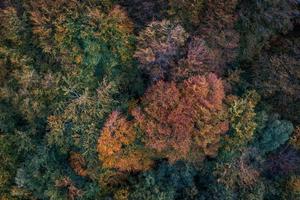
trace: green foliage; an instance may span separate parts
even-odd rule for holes
[[[65,156],[60,154],[54,149],[48,149],[45,147],[37,147],[35,155],[31,158],[28,156],[25,162],[23,167],[19,168],[16,177],[16,182],[19,187],[28,189],[32,192],[35,197],[43,199],[67,199],[67,192],[62,190],[56,185],[56,181],[61,179],[66,176],[70,176],[72,171],[70,169],[66,164],[65,160]]]
[[[264,153],[268,153],[268,152],[276,150],[277,148],[286,142],[289,138],[293,131],[293,125],[291,122],[284,120],[275,120],[271,122],[270,122],[264,130],[258,141],[258,145],[260,150]]]
[[[26,155],[31,149],[31,142],[26,133],[16,132],[17,133],[4,134],[0,132],[0,158],[2,162],[0,166],[0,198],[6,198],[12,199],[16,198],[17,194],[13,194],[12,191],[17,190],[15,182],[15,177],[17,173],[17,170],[21,163],[25,159]],[[27,194],[29,192],[24,192]]]
[[[184,195],[192,195],[188,193],[186,194],[184,192],[188,192],[190,187],[190,189],[194,187],[194,177],[196,172],[194,168],[186,164],[180,162],[174,165],[162,164],[155,170],[150,171],[140,175],[139,180],[138,178],[138,183],[133,186],[133,191],[130,195],[130,199],[139,200],[157,200],[155,199],[164,200],[170,200],[182,197],[188,197]]]

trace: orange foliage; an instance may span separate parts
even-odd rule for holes
[[[71,154],[69,160],[70,165],[74,171],[75,171],[77,175],[82,176],[87,176],[87,172],[85,166],[86,164],[84,159],[82,155],[78,153],[74,152],[71,152]]]
[[[106,122],[99,138],[98,143],[98,148],[99,158],[102,162],[104,168],[113,168],[117,169],[121,171],[137,171],[146,170],[150,168],[152,161],[148,157],[147,152],[135,145],[135,142],[137,138],[137,134],[133,127],[133,123],[128,121],[116,111],[114,111]]]
[[[168,83],[160,81],[151,87],[146,93],[142,100],[142,108],[135,109],[133,113],[137,123],[146,135],[145,141],[147,146],[154,149],[168,158],[172,162],[181,159],[196,159],[192,156],[197,156],[196,160],[201,160],[200,151],[205,155],[214,156],[217,152],[220,135],[228,130],[228,122],[225,120],[226,114],[223,104],[224,92],[222,81],[213,74],[205,76],[196,76],[186,80],[182,85],[176,85],[174,82]]]

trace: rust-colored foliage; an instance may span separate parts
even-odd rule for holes
[[[82,176],[87,176],[86,163],[84,158],[80,153],[72,152],[71,152],[69,160],[70,165],[74,171],[75,171],[77,175]]]
[[[98,148],[99,158],[102,162],[103,168],[113,168],[117,169],[121,171],[138,171],[145,170],[149,169],[152,163],[147,154],[143,149],[134,144],[137,138],[137,134],[133,127],[133,123],[128,121],[118,112],[114,111],[109,117],[105,124],[98,141]]]
[[[201,76],[193,77],[184,82],[185,87],[184,92],[185,98],[184,102],[188,105],[189,112],[194,113],[194,128],[193,133],[194,139],[193,141],[203,150],[205,155],[213,156],[216,155],[219,145],[220,135],[228,130],[228,124],[226,120],[226,111],[223,102],[225,96],[224,93],[224,88],[221,80],[217,78],[216,74],[209,74],[206,76]]]
[[[191,124],[192,122],[188,112],[182,108],[181,101],[181,93],[175,83],[168,83],[161,81],[159,81],[148,90],[142,100],[144,106],[143,110],[138,109],[134,110],[133,114],[137,122],[146,134],[148,138],[146,142],[147,146],[157,150],[159,152],[165,152],[173,160],[179,159],[176,157],[187,155],[190,144],[190,133],[192,128]]]
[[[166,157],[172,162],[181,159],[194,159],[201,160],[201,154],[212,156],[217,153],[220,135],[228,130],[228,125],[225,119],[225,110],[223,105],[224,91],[222,81],[213,74],[205,76],[196,76],[186,80],[183,84],[177,85],[174,82],[168,83],[161,81],[158,82],[150,88],[142,99],[142,107],[134,111],[133,114],[140,128],[145,132],[146,136],[145,142],[147,146],[154,149]],[[195,154],[198,158],[194,158]]]
[[[56,180],[55,185],[57,187],[63,188],[67,188],[68,192],[68,199],[70,200],[74,200],[78,197],[82,196],[82,191],[76,187],[72,181],[69,177],[64,177],[64,178],[60,180]]]

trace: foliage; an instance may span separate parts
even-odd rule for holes
[[[277,153],[270,156],[268,158],[265,162],[266,171],[271,174],[274,175],[285,175],[292,174],[299,171],[300,157],[299,159],[298,152],[293,149],[289,148],[284,148]]]
[[[170,161],[174,161],[181,159],[201,160],[201,154],[213,156],[217,153],[220,136],[227,131],[226,112],[223,105],[224,93],[222,81],[213,74],[208,75],[192,77],[184,82],[182,85],[177,86],[174,82],[168,83],[160,81],[148,89],[142,100],[142,107],[136,110],[133,114],[141,129],[145,131],[146,137],[146,145],[165,155]]]
[[[165,78],[170,69],[169,69],[172,62],[175,62],[176,58],[180,52],[179,50],[183,47],[188,36],[188,35],[182,26],[174,24],[166,20],[161,21],[154,21],[149,24],[139,35],[137,39],[138,40],[137,49],[135,53],[135,57],[139,60],[140,64],[140,68],[144,70],[148,74],[153,81],[158,80]]]
[[[231,133],[228,138],[225,139],[227,143],[226,148],[234,149],[238,149],[246,145],[253,139],[254,133],[257,126],[255,119],[256,114],[255,111],[255,107],[259,99],[258,94],[254,91],[250,91],[244,95],[244,98],[228,97],[228,103],[230,103],[229,114],[231,125]]]
[[[299,121],[300,107],[299,66],[300,50],[299,31],[300,24],[298,0],[239,1],[235,0],[49,0],[1,0],[0,8],[0,200],[77,200],[81,199],[130,200],[172,200],[243,199],[248,200],[299,199],[300,150]]]
[[[185,79],[192,76],[199,75],[205,75],[212,72],[216,74],[220,74],[221,71],[219,63],[216,58],[217,57],[216,52],[209,48],[207,42],[203,39],[200,37],[193,37],[189,43],[186,58],[182,58],[179,62],[179,64],[175,67],[171,68],[171,76],[173,80],[176,80]]]
[[[291,136],[289,143],[290,141],[290,143],[295,149],[299,150],[300,148],[300,126],[296,126],[298,127],[295,127],[292,137]]]
[[[164,163],[159,166],[158,169],[147,172],[140,175],[138,184],[134,185],[133,191],[130,195],[130,199],[151,200],[157,200],[155,199],[164,200],[169,200],[179,198],[182,194],[187,188],[192,188],[194,185],[194,177],[196,172],[194,168],[186,164],[181,162],[171,165]]]
[[[181,0],[169,0],[169,7],[170,7],[168,12],[171,18],[173,18],[180,21],[184,24],[186,28],[191,29],[192,29],[198,26],[201,21],[202,10],[204,6],[204,1],[202,0],[187,0],[189,1]]]
[[[270,47],[262,50],[261,56],[257,60],[250,69],[251,76],[253,77],[252,83],[263,98],[273,106],[272,110],[279,113],[287,119],[299,123],[299,117],[300,109],[299,104],[292,102],[298,102],[299,100],[300,76],[298,68],[299,68],[299,56],[298,58],[300,48],[299,43],[299,38],[292,34],[285,37],[287,38],[276,40],[270,43]]]
[[[257,168],[259,164],[259,158],[256,149],[247,149],[247,151],[242,152],[241,156],[239,157],[234,157],[234,158],[224,162],[217,163],[214,172],[214,174],[217,178],[218,183],[225,185],[227,188],[234,189],[237,187],[244,188],[248,188],[254,186],[258,181],[260,176],[260,172]]]
[[[162,0],[120,0],[118,1],[121,6],[125,7],[130,17],[134,22],[135,24],[135,28],[137,32],[140,31],[152,21],[154,20],[157,21],[163,20],[167,15],[168,3],[168,1]]]
[[[206,11],[197,31],[198,35],[206,41],[214,53],[215,61],[216,63],[217,61],[219,66],[218,70],[218,74],[223,74],[228,65],[232,63],[238,54],[239,41],[240,37],[239,33],[235,29],[235,25],[238,19],[238,16],[236,12],[236,8],[238,4],[238,0],[207,0],[205,4],[204,10]]]
[[[293,125],[291,122],[284,120],[279,120],[275,120],[270,122],[264,130],[262,134],[259,138],[257,142],[257,144],[259,148],[262,153],[267,153],[275,150],[286,142],[289,138],[293,131]]]
[[[244,1],[241,5],[239,24],[239,30],[241,34],[241,49],[239,57],[243,60],[247,60],[251,61],[255,56],[260,54],[261,49],[269,43],[267,42],[281,33],[286,33],[293,28],[293,23],[292,19],[296,17],[298,12],[297,7],[297,1],[292,0],[280,1],[277,0],[273,1],[254,1]]]
[[[287,198],[292,198],[296,199],[300,197],[300,189],[299,191],[300,185],[300,181],[298,176],[294,176],[289,179],[291,180],[288,180],[287,186],[286,190],[287,188],[287,196],[290,196]]]
[[[129,122],[116,111],[114,111],[109,117],[104,126],[100,135],[98,142],[98,148],[99,158],[102,162],[103,168],[113,168],[118,169],[121,171],[135,171],[146,170],[151,167],[152,163],[147,152],[137,145],[135,145],[138,136],[134,129],[133,124]]]

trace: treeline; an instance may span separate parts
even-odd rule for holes
[[[63,200],[67,199],[145,200],[246,200],[300,199],[300,2],[295,0],[50,0],[1,0],[0,8],[0,200],[36,200],[40,199]]]

